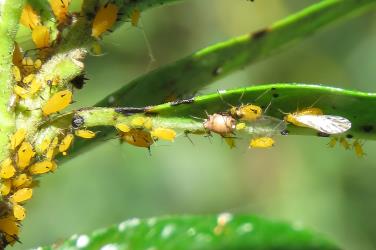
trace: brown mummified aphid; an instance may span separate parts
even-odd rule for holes
[[[223,115],[216,113],[212,115],[208,115],[208,118],[204,120],[203,127],[208,130],[219,134],[224,137],[225,136],[231,134],[235,129],[236,124],[236,120],[232,117],[228,115]]]

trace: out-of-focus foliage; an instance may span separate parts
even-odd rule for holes
[[[376,222],[372,220],[376,205],[375,196],[376,156],[371,153],[376,149],[375,142],[366,142],[365,150],[368,155],[359,160],[354,153],[340,148],[329,149],[325,138],[300,137],[278,138],[275,147],[269,150],[246,150],[246,141],[239,141],[239,147],[231,151],[220,138],[209,140],[192,136],[193,146],[184,136],[180,136],[173,146],[161,142],[152,148],[151,157],[147,151],[126,145],[119,146],[115,138],[104,145],[65,164],[53,175],[44,177],[40,188],[36,189],[33,201],[26,206],[33,216],[26,218],[21,236],[23,244],[18,244],[12,249],[23,249],[39,245],[49,245],[57,239],[67,237],[75,233],[86,232],[129,218],[181,213],[213,213],[227,211],[238,213],[255,213],[308,225],[321,232],[348,249],[375,249]],[[335,86],[372,92],[375,88],[376,47],[376,15],[371,13],[347,22],[341,22],[283,52],[276,56],[228,77],[205,89],[202,93],[213,92],[219,89],[245,86],[269,82],[331,83]],[[142,23],[157,59],[152,68],[171,62],[197,49],[233,36],[259,29],[316,1],[305,1],[293,0],[277,1],[272,5],[266,1],[191,0],[179,5],[150,10],[142,15]],[[104,42],[105,55],[101,57],[92,57],[87,60],[87,77],[91,79],[82,92],[77,94],[78,106],[87,106],[148,70],[149,59],[142,32],[138,29],[126,25]]]

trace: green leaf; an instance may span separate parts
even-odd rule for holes
[[[149,249],[178,250],[197,250],[201,249],[224,250],[258,249],[279,250],[286,249],[290,250],[307,249],[340,249],[320,235],[313,233],[299,225],[292,225],[268,220],[254,216],[242,215],[233,215],[225,213],[217,216],[174,216],[158,218],[142,219],[131,219],[114,226],[96,231],[88,235],[75,235],[61,245],[52,247],[46,247],[42,249],[58,249],[62,250],[73,249],[101,249],[144,250]]]

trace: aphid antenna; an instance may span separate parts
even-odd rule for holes
[[[228,102],[226,101],[225,101],[219,89],[217,89],[217,92],[219,96],[222,101],[223,102],[229,106],[230,107],[236,107],[232,105]],[[244,95],[244,92],[243,93]]]
[[[190,117],[196,119],[196,120],[200,120],[200,121],[204,120],[204,118],[198,117],[191,115],[189,115]],[[209,117],[209,115],[205,110],[205,112]]]
[[[291,114],[287,112],[282,111],[284,110],[278,109],[279,112],[285,115]]]
[[[268,89],[266,90],[258,96],[255,100],[256,101],[257,101],[270,91],[272,90],[270,89]]]
[[[193,146],[195,145],[189,135],[190,132],[186,130],[185,132],[184,130],[184,136],[190,141]]]
[[[269,104],[267,106],[264,110],[264,114],[266,114],[272,103],[272,100],[270,100]]]

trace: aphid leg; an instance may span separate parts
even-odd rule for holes
[[[187,130],[185,131],[184,132],[184,136],[190,141],[193,146],[194,144],[192,140],[189,135],[190,132]]]
[[[219,96],[223,103],[227,104],[227,105],[232,108],[235,106],[232,105],[223,98],[221,93],[220,90],[217,89],[218,96]]]
[[[154,63],[156,62],[156,58],[155,58],[153,50],[150,42],[144,29],[144,25],[142,20],[140,16],[140,21],[141,25],[136,27],[139,28],[141,30],[145,43],[145,44],[147,48],[149,58],[149,62],[147,68],[146,67],[146,72],[148,72],[153,64]]]

